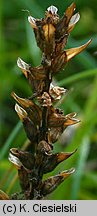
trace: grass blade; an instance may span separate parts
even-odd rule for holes
[[[17,124],[8,138],[5,143],[1,150],[0,155],[0,159],[1,161],[10,147],[12,143],[16,137],[18,133],[19,133],[22,128],[22,124],[23,123],[19,122]]]

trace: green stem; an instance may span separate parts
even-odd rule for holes
[[[97,75],[97,68],[94,69],[86,70],[83,72],[76,74],[64,79],[57,83],[61,86],[65,84],[69,84],[79,80],[83,79]]]

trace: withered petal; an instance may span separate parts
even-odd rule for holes
[[[76,117],[77,113],[75,112],[73,112],[68,114],[64,117],[67,117],[72,118]]]
[[[75,172],[75,168],[70,168],[72,169],[66,170],[64,171],[59,174],[59,176],[63,177],[63,181],[65,179]]]
[[[21,169],[22,164],[18,158],[12,154],[12,152],[10,150],[9,157],[8,158],[10,162],[14,165],[17,170]]]
[[[21,58],[18,58],[17,63],[18,66],[22,71],[26,78],[27,78],[27,72],[30,72],[30,70],[29,70],[31,66],[23,61]]]
[[[58,8],[52,5],[51,6],[47,8],[47,11],[53,14],[57,14],[58,9],[56,9]]]
[[[80,19],[80,15],[81,14],[77,13],[73,16],[72,17],[69,23],[68,29],[68,33],[70,33],[73,29],[75,25],[79,20]]]
[[[33,29],[37,29],[38,28],[36,24],[36,19],[31,16],[28,16],[28,20],[31,25]]]
[[[15,106],[15,110],[17,113],[21,121],[23,122],[24,120],[27,116],[27,112],[21,107],[17,104]]]
[[[75,118],[70,115],[72,114],[69,114],[65,116],[66,120],[65,118],[64,127],[65,127],[76,124],[80,122],[80,120],[76,119]]]
[[[11,148],[10,151],[11,154],[17,157],[19,156],[19,149],[17,148]]]
[[[66,53],[67,58],[67,62],[75,56],[81,52],[90,44],[92,40],[90,39],[87,43],[81,46],[76,48],[72,48],[65,51]]]
[[[37,97],[38,101],[42,104],[40,105],[47,107],[52,106],[52,103],[50,95],[46,92],[45,92],[41,95],[43,96]]]
[[[67,91],[68,90],[58,86],[54,86],[51,82],[49,92],[52,98],[56,100],[59,100],[63,94],[65,94]]]

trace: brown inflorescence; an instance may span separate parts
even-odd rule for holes
[[[76,112],[64,115],[64,111],[54,107],[55,102],[61,99],[62,95],[66,94],[67,90],[58,86],[54,86],[52,82],[53,76],[60,72],[63,69],[67,62],[82,51],[90,44],[91,40],[90,40],[85,44],[79,47],[70,49],[64,50],[70,33],[73,29],[75,25],[79,20],[80,16],[78,12],[74,14],[76,7],[75,3],[72,3],[67,9],[62,18],[59,17],[58,13],[58,9],[54,6],[50,6],[45,13],[45,17],[41,19],[36,19],[31,16],[27,17],[29,22],[34,31],[35,36],[37,44],[43,53],[41,63],[38,67],[34,67],[29,64],[25,63],[21,58],[18,57],[17,64],[27,79],[33,91],[33,95],[28,99],[21,98],[17,96],[13,91],[12,96],[16,101],[15,110],[23,124],[26,133],[32,147],[32,151],[23,151],[19,149],[14,148],[10,149],[9,159],[14,165],[18,171],[18,175],[20,182],[21,187],[21,191],[16,193],[12,195],[9,199],[41,199],[50,193],[54,190],[68,177],[76,170],[73,168],[69,169],[62,172],[43,181],[43,175],[54,170],[57,165],[71,156],[76,150],[69,152],[53,153],[53,146],[63,132],[68,126],[73,125],[79,122],[79,120],[75,118]],[[1,191],[2,197],[8,199],[8,196]]]

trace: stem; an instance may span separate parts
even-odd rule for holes
[[[46,136],[47,126],[47,107],[45,107],[43,108],[42,117],[42,127],[40,129],[41,136],[41,140],[44,140],[42,139],[46,140]]]

